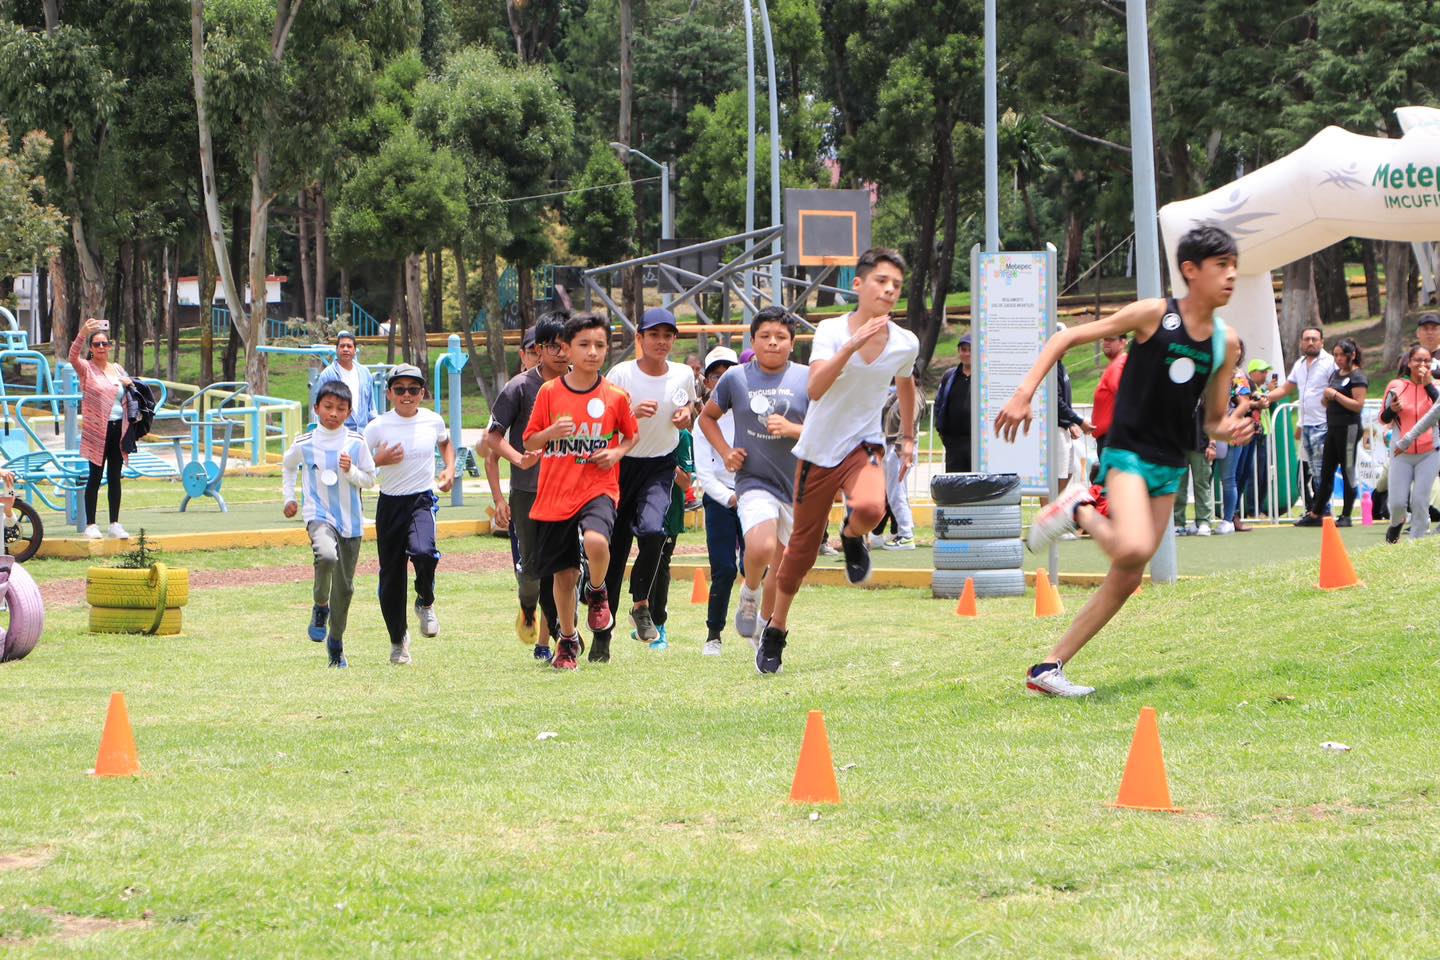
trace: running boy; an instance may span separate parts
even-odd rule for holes
[[[777,572],[774,608],[756,654],[756,667],[763,675],[781,672],[790,608],[804,576],[814,565],[835,495],[843,490],[850,511],[841,533],[847,576],[852,585],[866,582],[871,570],[866,536],[885,514],[884,437],[880,416],[892,378],[896,383],[902,424],[915,424],[916,392],[913,371],[920,347],[916,336],[890,320],[890,312],[900,293],[906,268],[903,258],[895,250],[876,248],[865,251],[857,261],[854,287],[859,298],[854,312],[820,322],[812,346],[807,392],[810,403],[793,453],[797,461],[793,530]],[[901,480],[914,462],[915,435],[901,435]]]
[[[650,642],[647,647],[653,652],[663,652],[669,649],[667,629],[668,605],[671,583],[671,562],[678,537],[684,530],[684,518],[688,496],[695,475],[694,438],[689,430],[681,430],[675,455],[677,464],[671,491],[671,501],[665,517],[664,528],[666,538],[662,551],[662,557],[649,598],[649,608],[658,633],[657,639]],[[638,639],[638,633],[632,633],[632,639]]]
[[[402,363],[391,370],[387,379],[387,398],[393,409],[372,421],[365,429],[365,440],[377,467],[380,490],[375,517],[379,575],[379,601],[391,643],[391,662],[400,666],[411,662],[405,605],[407,589],[407,558],[415,573],[415,610],[423,637],[435,637],[440,631],[434,608],[434,580],[438,558],[435,521],[439,503],[434,488],[446,493],[454,481],[456,451],[444,421],[437,413],[421,406],[425,390],[424,374],[418,367]],[[445,464],[437,479],[434,469],[434,453],[438,446]]]
[[[543,451],[535,503],[529,515],[537,522],[532,577],[552,576],[560,635],[552,667],[575,670],[582,649],[576,623],[576,591],[579,579],[582,540],[589,571],[585,600],[589,608],[587,622],[594,635],[608,635],[615,625],[605,585],[611,559],[610,538],[614,532],[621,458],[634,446],[640,430],[627,395],[599,374],[608,348],[609,325],[602,315],[581,312],[566,321],[564,337],[573,369],[541,386],[523,436],[526,451]],[[617,564],[624,570],[623,554]]]
[[[508,382],[496,399],[486,436],[486,472],[495,506],[495,523],[509,527],[518,550],[516,573],[520,611],[515,626],[521,639],[533,647],[534,659],[548,662],[552,656],[550,640],[559,633],[552,578],[534,576],[536,537],[536,522],[532,515],[537,493],[541,452],[524,450],[524,437],[541,385],[566,373],[569,367],[563,338],[566,314],[548,313],[541,316],[533,328],[536,365]],[[498,463],[491,464],[500,457],[510,462],[510,497],[508,503],[499,484]],[[546,617],[546,629],[542,635],[536,612],[537,603]]]
[[[644,313],[637,332],[638,359],[615,364],[605,379],[628,394],[640,431],[633,446],[620,463],[619,497],[612,549],[616,562],[605,578],[609,596],[616,597],[620,593],[633,536],[639,547],[631,576],[631,617],[638,639],[648,644],[660,637],[648,601],[665,559],[665,517],[670,505],[680,431],[690,427],[696,398],[694,373],[689,366],[668,359],[679,329],[673,314],[665,308],[652,308]],[[608,659],[610,635],[604,631],[593,639],[591,660]]]
[[[1177,266],[1189,286],[1186,298],[1139,300],[1110,317],[1070,328],[1050,338],[1019,389],[996,417],[995,435],[1012,443],[1022,427],[1029,432],[1032,396],[1049,370],[1070,348],[1106,337],[1135,336],[1118,390],[1114,416],[1098,472],[1105,496],[1076,477],[1032,522],[1028,544],[1033,551],[1080,526],[1112,559],[1109,574],[1044,661],[1031,667],[1026,678],[1026,689],[1049,696],[1084,697],[1094,690],[1067,680],[1062,667],[1115,615],[1140,584],[1145,565],[1155,552],[1171,516],[1174,498],[1186,471],[1186,449],[1192,438],[1196,405],[1204,400],[1206,434],[1214,440],[1239,445],[1249,443],[1254,429],[1248,400],[1229,411],[1230,380],[1241,349],[1238,336],[1213,311],[1229,302],[1237,273],[1238,255],[1234,238],[1219,228],[1201,225],[1185,235],[1177,248]]]
[[[303,467],[303,517],[311,542],[314,561],[313,607],[308,634],[311,641],[326,643],[330,667],[343,668],[348,666],[342,647],[363,531],[360,490],[374,486],[374,462],[361,434],[345,427],[352,410],[351,391],[344,381],[328,380],[318,387],[314,406],[317,428],[298,436],[283,458],[284,516],[292,519],[299,509],[296,499],[296,477]]]
[[[771,306],[756,312],[750,327],[754,357],[745,364],[732,368],[722,377],[701,413],[701,431],[734,475],[738,514],[745,541],[745,575],[734,620],[737,632],[756,647],[762,630],[757,625],[773,615],[781,556],[791,538],[794,516],[795,459],[793,451],[809,406],[808,390],[809,370],[803,365],[791,362],[796,320],[786,309]],[[721,416],[731,412],[735,423],[733,446],[722,433]]]

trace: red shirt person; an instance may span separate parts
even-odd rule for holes
[[[1109,362],[1099,381],[1094,395],[1092,415],[1093,433],[1098,451],[1104,448],[1105,439],[1113,420],[1116,397],[1127,358],[1125,337],[1106,337],[1101,340],[1102,349]]]

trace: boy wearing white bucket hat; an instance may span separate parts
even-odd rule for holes
[[[316,429],[298,436],[283,458],[284,516],[292,519],[300,509],[296,501],[296,476],[303,473],[303,516],[314,554],[313,610],[308,635],[313,642],[326,642],[330,667],[348,667],[342,647],[363,531],[360,490],[373,487],[375,464],[361,434],[345,427],[352,408],[352,395],[344,381],[332,380],[319,385],[315,401]]]

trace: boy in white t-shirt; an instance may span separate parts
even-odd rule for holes
[[[916,336],[890,320],[890,313],[900,294],[906,268],[903,258],[894,250],[873,247],[858,258],[854,286],[859,298],[854,312],[822,321],[816,330],[809,366],[809,403],[800,437],[792,452],[797,460],[793,528],[777,573],[775,607],[755,655],[760,674],[780,673],[787,634],[789,608],[805,575],[814,565],[836,492],[844,491],[849,513],[842,535],[847,577],[852,584],[865,583],[871,571],[866,537],[886,512],[886,490],[883,464],[885,437],[880,416],[893,378],[896,385],[902,424],[915,424],[916,389],[913,374],[920,347]],[[914,462],[915,437],[912,431],[900,436],[901,481]]]
[[[366,428],[364,438],[376,464],[381,492],[376,501],[376,536],[379,565],[379,601],[391,642],[391,662],[400,666],[411,662],[405,601],[407,592],[407,558],[415,573],[415,610],[423,636],[437,637],[440,628],[434,610],[434,579],[438,558],[435,521],[439,502],[434,490],[449,491],[454,479],[456,452],[444,420],[437,413],[422,406],[426,385],[422,370],[406,363],[392,369],[387,379],[387,398],[393,409],[372,421]],[[438,446],[445,465],[437,479],[434,472],[434,453]]]
[[[348,667],[342,644],[353,590],[353,581],[363,534],[360,491],[374,485],[374,464],[360,432],[345,428],[352,411],[351,392],[343,381],[331,380],[319,385],[314,404],[317,429],[298,436],[283,458],[284,516],[292,519],[301,508],[296,499],[296,474],[301,474],[304,519],[314,558],[313,610],[308,635],[313,642],[326,642],[330,667]]]
[[[637,441],[620,462],[620,494],[610,552],[615,559],[606,576],[607,595],[617,605],[633,535],[638,551],[631,575],[631,617],[637,638],[658,652],[666,648],[649,608],[649,600],[665,560],[665,518],[670,506],[680,431],[690,427],[696,398],[694,374],[689,366],[668,360],[678,329],[674,314],[665,308],[653,308],[644,312],[637,335],[638,358],[614,365],[604,379],[627,393],[640,427]],[[592,640],[589,657],[592,661],[608,661],[610,631],[600,631]]]

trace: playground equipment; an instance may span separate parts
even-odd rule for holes
[[[44,625],[44,606],[40,591],[34,580],[18,563],[16,557],[0,557],[0,609],[8,613],[8,623],[0,637],[0,663],[22,659],[31,652],[40,639]]]
[[[249,384],[245,382],[221,382],[206,387],[185,401],[180,407],[179,418],[190,430],[190,459],[178,470],[185,494],[178,510],[183,513],[192,499],[207,496],[215,500],[222,512],[229,512],[221,491],[237,422],[226,415],[227,407],[238,398],[248,393]],[[177,466],[182,462],[178,437],[174,442]],[[210,396],[224,394],[216,406],[209,405]],[[213,454],[217,441],[221,449],[218,463]]]
[[[449,400],[448,427],[456,453],[456,474],[450,494],[452,506],[463,506],[463,472],[478,477],[478,469],[473,452],[461,440],[462,419],[461,406],[461,372],[469,361],[468,355],[461,349],[460,336],[452,334],[448,339],[448,349],[434,360],[432,379],[435,411],[445,417],[442,411],[448,379]]]

